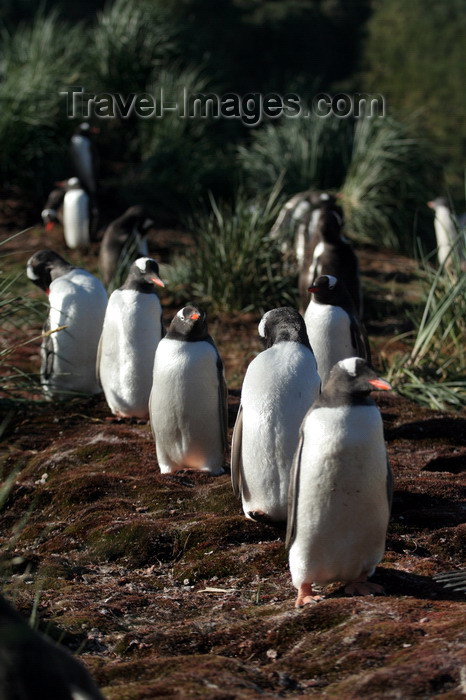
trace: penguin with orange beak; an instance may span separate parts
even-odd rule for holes
[[[298,589],[296,608],[317,601],[323,597],[313,590],[313,583],[324,584],[335,581],[345,582],[347,594],[362,595],[384,592],[380,585],[367,581],[384,555],[386,534],[390,515],[393,486],[391,470],[387,459],[381,413],[369,394],[375,390],[391,390],[390,384],[377,376],[364,358],[352,357],[338,362],[333,368],[324,389],[307,414],[301,427],[300,439],[294,460],[290,481],[287,540],[290,569],[294,586]]]
[[[206,315],[203,310],[192,305],[188,305],[178,311],[171,323],[167,334],[159,343],[155,357],[152,388],[149,407],[151,425],[156,444],[157,459],[161,473],[172,473],[185,468],[207,472],[215,475],[223,472],[223,462],[226,445],[227,417],[227,392],[222,359],[208,330]]]

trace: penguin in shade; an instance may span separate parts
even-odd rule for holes
[[[343,283],[331,275],[323,275],[317,279],[308,290],[313,296],[306,310],[304,318],[310,343],[316,358],[319,375],[324,387],[331,369],[335,363],[347,357],[358,356],[371,361],[368,339],[365,329],[356,312],[351,298]]]
[[[259,333],[267,348],[250,363],[244,379],[241,402],[233,434],[231,457],[231,478],[234,492],[242,498],[243,509],[246,517],[257,520],[286,521],[289,478],[302,420],[320,391],[320,380],[302,316],[293,308],[286,307],[269,310],[262,318],[259,325]]]
[[[101,282],[90,273],[82,269],[74,267],[53,250],[44,249],[34,254],[27,262],[27,276],[35,284],[45,291],[49,298],[50,307],[48,317],[44,325],[44,336],[41,348],[41,381],[44,392],[48,397],[66,399],[72,393],[89,394],[100,393],[100,388],[96,375],[96,356],[107,304],[107,294]]]
[[[302,308],[306,308],[307,300],[307,287],[318,277],[324,275],[331,275],[343,282],[349,293],[353,302],[356,314],[362,319],[362,300],[358,259],[351,244],[343,234],[344,221],[342,208],[337,204],[335,198],[331,198],[321,203],[319,219],[316,225],[314,234],[307,249],[305,258],[299,277],[299,288]]]
[[[151,426],[155,440],[158,463],[162,473],[170,473],[186,468],[217,474],[223,473],[223,461],[226,444],[227,418],[227,392],[222,361],[214,342],[208,332],[205,312],[191,304],[181,309],[172,320],[167,334],[159,343],[155,356],[152,388],[149,405]]]
[[[148,249],[146,237],[148,231],[154,224],[154,220],[145,208],[137,205],[127,209],[124,214],[110,223],[104,234],[99,253],[99,266],[105,286],[110,283],[120,263],[131,262],[138,257],[148,256]]]
[[[107,308],[97,355],[97,373],[110,409],[117,417],[133,417],[147,420],[149,415],[149,401],[155,352],[158,344],[164,332],[162,320],[162,309],[155,287],[163,287],[164,283],[159,276],[159,267],[156,261],[145,256],[136,260],[131,267],[127,278],[123,286],[111,294]]]
[[[445,265],[447,269],[453,266],[455,255],[463,263],[466,259],[466,251],[461,248],[461,239],[459,236],[459,228],[453,212],[451,210],[448,201],[445,197],[439,197],[426,203],[435,213],[434,225],[437,244],[437,256],[439,265]],[[462,268],[464,271],[464,264]]]
[[[66,183],[59,182],[49,194],[47,200],[41,213],[41,217],[46,231],[52,231],[57,223],[62,224],[63,222],[63,202],[67,190]]]
[[[92,136],[100,131],[97,127],[91,127],[88,122],[82,122],[76,129],[71,138],[70,147],[70,152],[74,170],[81,181],[84,187],[92,198],[96,192],[95,160],[93,149]]]
[[[379,378],[364,359],[352,357],[339,362],[332,370],[328,382],[304,419],[290,479],[287,546],[291,545],[289,553],[289,562],[293,583],[298,590],[297,607],[321,599],[313,592],[312,583],[323,584],[335,581],[347,582],[345,591],[350,594],[363,595],[383,592],[382,586],[367,581],[383,557],[392,499],[393,483],[384,441],[382,420],[379,410],[369,395],[371,391],[392,389],[387,382]]]
[[[103,697],[85,667],[64,649],[32,629],[12,605],[11,605],[0,595],[0,696],[2,700],[103,700]]]

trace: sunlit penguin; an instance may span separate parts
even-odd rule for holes
[[[351,244],[342,233],[344,224],[343,211],[334,198],[323,202],[318,210],[319,216],[312,240],[306,252],[306,256],[300,273],[299,282],[300,295],[302,308],[305,309],[307,302],[307,288],[318,277],[325,275],[331,275],[343,282],[353,301],[356,313],[362,318],[362,300],[358,259]]]
[[[1,661],[0,684],[0,697],[5,700],[104,700],[102,696],[85,667],[64,649],[31,628],[14,607],[0,595],[0,655]]]
[[[47,396],[64,399],[75,393],[86,394],[100,393],[100,388],[96,375],[96,356],[107,304],[107,294],[101,282],[89,272],[73,266],[52,250],[43,250],[34,254],[27,262],[27,277],[48,294],[50,307],[43,331],[49,333],[42,341],[41,354],[42,358],[41,379],[43,389]],[[56,332],[50,331],[64,327]]]
[[[461,240],[458,235],[458,226],[447,200],[445,197],[439,197],[434,200],[428,202],[428,206],[434,210],[435,214],[434,225],[437,244],[437,256],[439,265],[445,265],[450,268],[453,263],[455,255],[463,262],[466,258],[466,251],[461,248]]]
[[[63,226],[65,242],[69,248],[74,249],[88,246],[90,242],[90,202],[88,194],[82,187],[78,178],[72,177],[67,182],[67,187],[63,202]]]
[[[271,310],[264,315],[259,325],[259,333],[265,342],[267,348],[253,360],[247,369],[242,389],[241,403],[233,434],[231,460],[231,476],[233,489],[237,495],[241,495],[244,513],[248,518],[286,522],[289,479],[293,458],[297,445],[300,426],[304,417],[320,390],[320,381],[314,356],[310,346],[304,322],[300,314],[292,308],[285,307]]]
[[[97,127],[91,127],[88,122],[82,122],[77,128],[71,138],[70,147],[71,157],[75,172],[89,195],[93,196],[96,192],[96,186],[95,167],[92,140],[92,135],[98,132]]]
[[[143,206],[132,206],[125,211],[123,215],[111,222],[106,230],[101,244],[99,256],[99,265],[105,285],[109,284],[117,269],[119,264],[124,265],[139,257],[148,255],[148,249],[146,237],[148,230],[154,225],[154,221]]]
[[[131,267],[125,283],[122,287],[111,294],[106,311],[97,357],[97,372],[108,404],[113,414],[119,417],[132,417],[147,419],[149,415],[149,397],[152,384],[152,376],[155,352],[163,333],[162,310],[155,286],[164,287],[163,283],[159,276],[159,268],[157,262],[151,258],[143,257],[136,260]]]
[[[293,583],[298,590],[297,607],[319,600],[312,588],[312,583],[323,584],[335,581],[347,582],[346,593],[362,595],[383,592],[382,587],[367,581],[383,557],[391,504],[393,484],[384,441],[382,420],[379,410],[368,394],[374,390],[390,390],[390,385],[376,375],[364,359],[352,357],[339,362],[332,370],[328,382],[304,419],[290,480],[290,501],[288,517],[287,545],[291,545],[289,553],[289,562]]]
[[[318,278],[308,290],[313,295],[305,313],[304,318],[310,343],[316,358],[318,370],[323,386],[326,382],[331,369],[335,363],[347,357],[360,356],[370,361],[370,350],[366,332],[355,311],[353,302],[348,292],[342,283],[331,275],[324,275]]]
[[[214,342],[208,332],[206,316],[202,310],[190,305],[180,309],[172,321],[168,333],[159,343],[155,357],[152,389],[150,399],[150,421],[155,440],[158,463],[162,473],[171,473],[184,468],[189,468],[216,474],[222,473],[224,453],[226,445],[227,412],[226,403],[227,392],[222,361]]]

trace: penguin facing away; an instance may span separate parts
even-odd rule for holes
[[[31,628],[13,606],[0,595],[0,697],[4,700],[83,700],[103,700],[103,697],[85,667],[64,649]]]
[[[78,178],[70,178],[67,182],[67,190],[64,196],[63,205],[63,225],[65,241],[67,246],[72,249],[89,246],[90,240],[90,207],[89,196],[82,187]]]
[[[159,268],[157,262],[150,258],[144,257],[136,260],[131,267],[125,284],[110,295],[97,354],[97,376],[100,381],[108,404],[112,413],[119,417],[134,417],[147,420],[149,415],[149,398],[152,382],[152,373],[156,348],[164,332],[162,318],[162,308],[155,290],[155,286],[164,287],[163,283],[159,276]]]
[[[379,410],[369,395],[372,390],[391,390],[389,384],[377,376],[364,359],[352,357],[339,362],[332,370],[328,382],[304,419],[290,481],[287,546],[291,545],[289,552],[289,562],[293,583],[298,590],[297,607],[321,599],[312,590],[312,583],[324,584],[334,581],[347,582],[346,593],[362,595],[383,592],[381,587],[365,580],[373,574],[384,553],[386,533],[390,514],[393,484],[384,442],[382,421]]]
[[[179,310],[171,323],[167,334],[159,343],[155,356],[152,388],[149,405],[151,427],[155,439],[157,456],[161,473],[170,473],[186,468],[217,474],[223,473],[223,459],[226,446],[227,416],[227,392],[222,361],[214,342],[208,332],[205,312],[191,304]]]
[[[272,309],[263,316],[259,325],[259,334],[265,340],[266,349],[250,363],[243,382],[241,402],[233,434],[231,456],[231,478],[234,492],[242,498],[243,510],[247,518],[259,520],[286,521],[289,478],[294,454],[297,446],[300,426],[304,417],[320,390],[320,380],[315,359],[308,338],[304,322],[300,314],[291,307]]]
[[[344,218],[343,211],[334,198],[321,203],[319,211],[319,217],[312,240],[306,251],[306,256],[299,276],[299,288],[302,308],[306,308],[307,300],[306,288],[318,277],[324,275],[331,275],[344,283],[353,301],[356,313],[362,319],[362,300],[358,259],[351,244],[343,234]]]
[[[109,284],[117,269],[120,262],[124,262],[127,257],[131,262],[138,257],[148,256],[148,249],[146,237],[148,231],[154,224],[154,220],[146,209],[141,206],[132,206],[125,211],[123,215],[119,217],[109,224],[104,234],[100,248],[99,257],[99,265],[105,285]]]
[[[107,294],[101,282],[89,272],[71,265],[56,252],[45,249],[34,254],[27,262],[27,277],[47,293],[50,305],[48,317],[44,325],[44,333],[51,333],[43,338],[41,349],[41,382],[44,393],[51,398],[67,399],[71,393],[92,394],[101,392],[96,375],[96,356],[107,304]],[[60,328],[57,332],[50,332]]]
[[[347,357],[358,356],[371,361],[369,343],[365,329],[356,312],[351,298],[343,283],[331,275],[321,275],[308,290],[313,296],[306,310],[304,317],[310,343],[316,358],[318,371],[324,387],[331,369],[338,361]]]

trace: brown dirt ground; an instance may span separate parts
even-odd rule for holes
[[[216,478],[190,472],[160,476],[149,426],[130,422],[109,422],[107,406],[101,397],[64,403],[36,403],[11,414],[0,457],[4,476],[17,475],[0,515],[0,548],[3,565],[3,591],[27,615],[37,598],[41,629],[79,653],[108,700],[199,697],[218,700],[291,697],[360,698],[459,698],[466,694],[465,597],[433,582],[432,574],[464,566],[465,536],[463,491],[466,460],[466,415],[431,411],[393,394],[378,396],[396,488],[386,554],[373,579],[387,590],[383,597],[346,597],[339,583],[325,588],[325,601],[296,611],[281,530],[243,519],[240,506],[232,494],[228,474]],[[364,250],[361,256],[369,302],[371,339],[379,358],[392,335],[410,326],[396,302],[409,287],[414,264],[406,258]],[[241,380],[248,363],[260,348],[255,330],[255,316],[216,319],[210,326],[225,360],[231,393],[229,401],[230,437],[238,406]],[[12,260],[23,264],[32,251],[47,245],[65,253],[60,239],[37,230],[8,248]],[[38,366],[38,342],[16,351],[15,362],[26,369]],[[77,264],[95,265],[94,250],[88,256],[65,254]],[[22,330],[30,338],[39,328]],[[380,312],[385,302],[392,314]]]

